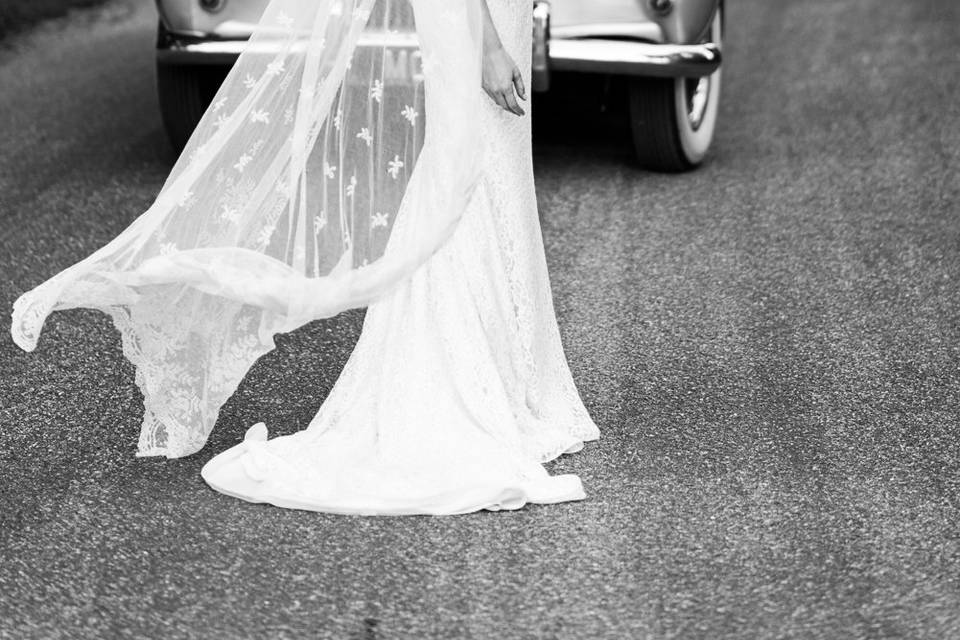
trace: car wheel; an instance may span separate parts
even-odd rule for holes
[[[632,134],[636,157],[642,167],[655,171],[670,172],[688,171],[698,166],[703,160],[712,143],[716,125],[721,84],[721,68],[712,74],[701,78],[632,78],[629,82],[629,105]],[[722,44],[723,4],[718,7],[706,41]]]
[[[157,88],[163,123],[170,141],[178,152],[184,148],[192,133],[213,98],[223,79],[223,73],[213,67],[157,63]]]

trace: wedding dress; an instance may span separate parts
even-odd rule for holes
[[[250,93],[229,119],[221,119],[217,133],[202,121],[154,206],[110,245],[17,300],[12,331],[17,344],[31,351],[48,311],[75,306],[99,307],[111,315],[122,336],[125,355],[134,362],[146,405],[139,455],[182,456],[202,448],[219,408],[255,359],[273,347],[272,335],[354,306],[368,306],[359,341],[330,393],[306,430],[269,440],[263,422],[250,427],[243,442],[213,457],[201,471],[209,486],[227,495],[284,507],[353,514],[451,514],[580,499],[586,494],[577,475],[551,476],[541,464],[600,436],[577,392],[563,352],[552,303],[533,183],[529,116],[510,115],[483,94],[479,81],[479,14],[471,0],[412,0],[420,68],[421,92],[401,80],[382,82],[390,58],[364,59],[356,24],[403,41],[403,11],[389,1],[348,4],[332,0],[307,9],[291,0],[273,0],[260,21],[275,28],[258,32],[247,47],[310,24],[259,79],[243,70],[256,59],[244,52],[204,120],[209,121],[242,79]],[[181,229],[191,218],[171,223],[179,210],[211,219],[204,184],[224,185],[222,160],[231,144],[259,151],[277,137],[293,142],[272,155],[243,152],[233,169],[258,168],[263,179],[243,191],[244,201],[211,208],[242,222],[259,219],[261,240],[286,224],[288,243],[276,252],[274,243],[244,244],[241,233],[226,236]],[[530,87],[531,15],[527,0],[490,1],[496,31]],[[345,178],[352,148],[387,149],[385,157],[359,162]],[[251,142],[240,133],[271,118],[273,138]],[[284,108],[295,64],[300,82],[297,109]],[[256,83],[278,82],[278,104],[259,109],[271,92]],[[351,84],[362,84],[374,101],[350,101]],[[369,215],[357,215],[360,184],[367,188]],[[336,170],[331,158],[339,159],[339,190],[327,187]],[[290,133],[279,134],[276,114],[282,112]],[[415,127],[422,112],[427,122],[418,142]],[[392,100],[396,119],[385,115]]]

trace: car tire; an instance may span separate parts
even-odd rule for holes
[[[223,79],[223,74],[216,69],[206,66],[179,65],[157,62],[157,89],[163,124],[170,140],[176,151],[182,151],[190,137],[213,98]]]
[[[661,172],[684,172],[695,168],[701,164],[713,141],[719,105],[721,82],[721,68],[702,78],[660,78],[638,77],[629,79],[629,112],[634,149],[640,167]],[[722,44],[723,20],[723,4],[718,7],[705,41]]]

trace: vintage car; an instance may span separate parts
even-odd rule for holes
[[[627,110],[638,163],[649,169],[672,172],[690,170],[701,163],[711,145],[715,131],[720,90],[724,0],[555,0],[533,2],[533,91],[549,91],[553,72],[603,74],[624,79],[627,83]],[[157,0],[160,19],[157,48],[157,70],[159,97],[164,124],[173,143],[182,148],[212,98],[228,67],[237,58],[266,4],[266,0]]]

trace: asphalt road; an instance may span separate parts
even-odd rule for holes
[[[554,103],[540,103],[535,171],[562,339],[583,398],[604,433],[600,441],[550,467],[580,474],[590,496],[584,502],[447,518],[361,518],[288,511],[242,503],[210,491],[198,476],[201,465],[261,418],[280,434],[305,426],[327,393],[359,332],[360,312],[294,331],[256,365],[223,411],[209,447],[194,457],[173,461],[134,458],[142,400],[108,317],[86,309],[51,315],[35,353],[24,354],[9,341],[7,313],[0,320],[0,638],[214,637],[219,638],[960,638],[960,210],[959,4],[951,0],[773,0],[730,0],[724,101],[715,153],[699,172],[667,177],[635,170],[616,126],[589,125]],[[118,0],[104,12],[77,14],[16,41],[0,55],[0,299],[7,310],[17,295],[105,244],[150,204],[174,158],[160,129],[152,72],[153,16],[149,3]]]

